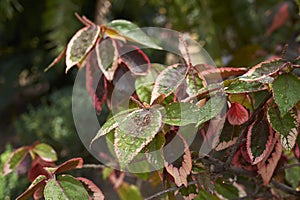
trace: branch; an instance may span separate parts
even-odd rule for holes
[[[145,200],[150,200],[160,196],[164,194],[178,190],[186,186],[183,185],[179,187],[176,187],[178,186],[172,187],[157,193],[149,197],[145,198]],[[197,184],[198,182],[199,181],[196,180],[188,182],[188,186],[191,185]]]
[[[286,185],[276,181],[273,179],[272,178],[271,183],[274,187],[283,191],[289,194],[290,194],[300,197],[300,191],[297,191],[290,187]]]
[[[106,166],[105,165],[97,164],[85,164],[81,167],[83,168],[87,168],[100,169],[106,168]]]
[[[242,143],[244,136],[247,132],[248,131],[248,127],[253,123],[257,115],[263,108],[267,102],[272,96],[272,93],[269,93],[267,97],[264,99],[253,113],[246,123],[245,122],[244,127],[239,136],[236,143],[235,144],[232,148],[232,150],[225,164],[225,168],[227,168],[231,165],[232,161],[233,158],[235,154],[238,149],[239,145]]]

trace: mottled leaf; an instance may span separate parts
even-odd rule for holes
[[[119,196],[121,200],[142,200],[143,198],[139,190],[135,185],[131,185],[125,182],[123,182],[117,190]]]
[[[276,104],[277,104],[280,111],[281,116],[284,116],[300,99],[300,80],[295,76],[291,74],[283,74],[277,78],[273,83],[273,93]]]
[[[49,145],[44,143],[40,143],[40,144],[35,145],[31,150],[39,156],[44,160],[49,162],[53,162],[57,160],[57,155],[54,149]]]
[[[45,199],[54,199],[67,200],[72,199],[89,200],[89,196],[88,193],[83,186],[80,181],[77,180],[73,177],[69,175],[61,175],[57,177],[49,180],[46,185],[44,191],[44,195]]]
[[[151,93],[153,89],[155,81],[160,72],[165,68],[163,65],[157,64],[152,64],[152,65],[147,74],[148,75],[142,76],[138,76],[136,79],[135,84],[136,92],[141,102],[145,102],[149,104],[150,104],[151,97]]]
[[[191,154],[189,148],[189,146],[185,140],[182,136],[178,134],[178,135],[181,139],[184,145],[184,150],[183,161],[181,162],[181,166],[178,168],[172,164],[170,164],[166,161],[165,160],[164,165],[166,170],[174,179],[175,184],[179,187],[183,184],[186,188],[188,185],[187,178],[190,173],[191,173],[192,167],[192,163]]]
[[[54,172],[53,173],[55,174],[67,171],[74,169],[82,168],[83,163],[83,159],[81,158],[72,158],[58,166]]]
[[[98,186],[94,184],[91,180],[81,177],[77,177],[76,179],[78,180],[92,192],[92,197],[90,197],[94,200],[104,200],[104,196],[102,192],[98,187]]]
[[[127,40],[135,42],[154,49],[161,49],[161,47],[160,47],[151,40],[138,26],[131,22],[126,20],[114,20],[110,22],[109,22],[106,26],[114,30],[122,36],[124,36]]]
[[[186,78],[187,87],[186,91],[189,96],[192,96],[197,95],[206,84],[207,83],[204,83],[202,78],[198,75],[198,73],[195,69],[191,69],[188,74]]]
[[[168,105],[162,110],[163,116],[163,122],[170,125],[181,126],[183,126],[194,123],[197,123],[199,118],[200,110],[195,104],[182,102],[175,102]]]
[[[6,161],[3,168],[3,175],[6,175],[10,173],[18,167],[18,166],[28,153],[29,152],[29,148],[28,146],[24,146],[17,149],[12,152]]]
[[[109,38],[102,40],[96,44],[96,51],[97,61],[100,68],[104,75],[108,81],[112,81],[114,76],[114,74],[118,66],[118,52],[116,48],[113,40]]]
[[[161,132],[159,132],[155,137],[144,149],[145,155],[149,163],[156,169],[158,169],[162,168],[164,163],[163,154],[161,150],[162,149],[164,144],[165,144],[165,138],[163,133]]]
[[[252,124],[250,125],[248,129],[246,147],[247,147],[247,151],[253,165],[256,164],[264,159],[267,155],[267,154],[270,150],[270,144],[271,146],[273,140],[274,134],[273,130],[271,129],[267,120],[263,119],[264,120],[257,120]]]
[[[281,116],[278,107],[270,106],[268,110],[268,119],[272,127],[276,132],[280,134],[281,138],[281,142],[284,148],[290,150],[294,147],[298,133],[299,123],[297,119],[297,115],[295,111],[291,110],[282,117]]]
[[[85,58],[88,53],[93,47],[100,33],[100,27],[95,25],[90,25],[92,26],[88,26],[81,29],[72,37],[67,46],[66,55],[66,63],[67,69],[66,67],[66,72],[75,65],[81,63]]]
[[[25,192],[24,192],[15,199],[18,200],[26,200],[30,198],[34,193],[34,192],[40,188],[44,188],[44,187],[46,183],[46,177],[43,175],[41,175],[37,177],[31,184]]]
[[[119,49],[120,57],[122,61],[130,70],[133,74],[138,75],[145,75],[147,74],[150,67],[151,66],[149,58],[147,56],[142,50],[135,46],[131,45],[124,45]]]
[[[248,112],[244,106],[236,102],[232,102],[234,103],[231,103],[231,106],[227,113],[227,118],[229,123],[233,125],[240,125],[244,123],[249,120],[249,116]]]
[[[149,110],[143,109],[138,110],[134,111],[126,116],[126,118],[122,121],[118,127],[116,127],[115,134],[114,146],[116,154],[120,163],[121,167],[126,167],[127,164],[153,139],[160,129],[162,124],[162,119],[161,112],[154,108]]]
[[[150,104],[152,104],[156,99],[162,95],[163,97],[167,97],[168,96],[172,93],[176,91],[180,84],[184,81],[186,73],[187,67],[183,65],[179,64],[175,64],[175,65],[170,66],[165,69],[159,74],[157,78],[152,92]]]
[[[268,89],[267,88],[264,84],[257,82],[249,82],[236,79],[237,80],[231,81],[227,86],[225,83],[225,92],[230,94],[241,93],[245,93],[256,92],[264,90]]]

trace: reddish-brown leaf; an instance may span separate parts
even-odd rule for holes
[[[179,187],[183,184],[186,188],[188,186],[187,179],[187,177],[190,173],[192,168],[192,164],[191,155],[188,144],[187,143],[183,137],[179,134],[178,135],[182,140],[184,145],[185,151],[184,150],[183,160],[181,164],[181,167],[178,168],[172,165],[173,164],[168,164],[165,160],[164,165],[166,169],[166,170],[174,179],[175,184]]]
[[[234,103],[231,103],[231,106],[227,113],[227,118],[229,123],[233,125],[240,125],[244,123],[249,120],[249,115],[247,109],[242,105],[236,102],[232,102]]]
[[[258,173],[261,175],[264,185],[267,185],[270,181],[273,175],[275,169],[281,156],[282,152],[282,146],[279,140],[278,141],[279,136],[280,135],[276,133],[275,137],[273,138],[271,146],[267,155],[262,161],[257,164],[258,169]],[[274,147],[275,145],[275,149]]]
[[[45,176],[40,176],[36,178],[33,182],[28,188],[28,189],[16,198],[16,200],[26,200],[30,198],[35,192],[39,190],[43,190],[43,188],[44,188],[46,184],[46,180],[47,180]]]
[[[241,167],[249,171],[255,171],[257,170],[257,166],[255,165],[251,165],[251,161],[246,149],[246,145],[242,145],[239,149],[235,154],[232,161],[233,166],[237,167]]]
[[[104,200],[104,196],[102,192],[98,187],[98,186],[91,181],[91,180],[81,177],[77,177],[76,179],[80,181],[80,182],[84,184],[84,186],[88,187],[91,192],[93,193],[93,197],[90,199],[97,200]]]
[[[73,158],[65,162],[58,166],[54,172],[52,173],[55,174],[67,171],[78,168],[82,168],[83,163],[83,159],[81,158]]]
[[[148,72],[149,67],[150,69],[150,61],[146,54],[139,48],[135,46],[131,45],[123,45],[119,50],[120,56],[122,61],[130,70],[133,74],[138,75],[146,75]]]
[[[210,83],[215,82],[220,82],[224,80],[222,79],[226,79],[232,76],[238,76],[243,74],[247,72],[249,70],[245,68],[242,68],[224,67],[220,68],[215,68],[206,70],[202,72],[201,71],[202,76],[206,79],[206,81]]]
[[[52,177],[51,176],[51,173],[44,168],[47,167],[55,167],[55,166],[54,162],[49,162],[44,160],[39,157],[36,157],[32,162],[31,166],[28,172],[28,178],[30,181],[34,181],[39,175],[43,175],[48,178]]]

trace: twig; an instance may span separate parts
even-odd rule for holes
[[[225,164],[225,168],[229,168],[232,162],[232,160],[235,154],[238,149],[239,146],[243,140],[244,136],[247,132],[248,131],[248,127],[253,123],[258,113],[262,110],[264,106],[267,102],[272,96],[272,93],[269,93],[267,97],[263,100],[257,108],[252,114],[250,118],[248,120],[244,125],[244,127],[239,136],[237,140],[237,141],[233,147],[231,152]]]
[[[172,187],[157,193],[149,197],[145,198],[145,200],[150,200],[160,196],[164,194],[178,190],[186,186],[183,185],[179,187],[175,186],[177,187]],[[198,182],[199,181],[196,180],[188,182],[188,186],[191,185],[197,184]]]
[[[300,197],[300,191],[297,191],[290,187],[286,185],[276,181],[273,179],[272,178],[271,183],[272,185],[278,189],[279,189],[289,194],[290,194]]]
[[[85,164],[81,167],[83,168],[87,168],[100,169],[106,168],[106,166],[101,164]]]

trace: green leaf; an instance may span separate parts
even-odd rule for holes
[[[168,96],[172,93],[176,91],[180,84],[184,81],[186,73],[187,67],[181,64],[177,64],[169,66],[165,69],[159,74],[157,78],[152,92],[150,104],[152,104],[156,99],[162,95],[164,98]]]
[[[145,155],[148,161],[155,169],[159,169],[163,168],[164,164],[164,159],[162,150],[163,146],[165,143],[165,138],[163,133],[161,132],[159,132],[155,137],[144,149]]]
[[[200,189],[199,190],[198,195],[193,199],[196,200],[218,200],[220,199],[216,196],[204,190]]]
[[[49,180],[46,185],[44,191],[44,195],[45,199],[50,199],[69,200],[78,199],[85,200],[89,200],[89,196],[88,193],[83,186],[80,181],[77,180],[73,177],[69,175],[61,175],[56,178],[57,179],[54,178]]]
[[[287,113],[282,117],[281,116],[277,106],[275,107],[271,105],[268,110],[268,119],[273,129],[281,135],[281,142],[283,147],[289,150],[291,150],[294,146],[295,145],[298,132],[297,131],[299,127],[299,123],[297,120],[297,116],[296,112],[292,110]]]
[[[57,160],[57,155],[54,149],[49,145],[44,143],[40,143],[40,144],[35,145],[33,149],[31,150],[38,155],[44,160],[49,162],[53,162]]]
[[[273,93],[275,101],[279,108],[281,116],[284,116],[300,99],[300,80],[295,76],[291,74],[283,74],[277,78],[273,83]]]
[[[132,185],[127,184],[129,183],[123,182],[117,190],[118,193],[121,200],[143,200],[142,196],[139,190],[136,186]]]
[[[285,171],[285,179],[293,188],[297,188],[299,186],[300,174],[300,166],[296,166],[288,168],[287,168],[283,171]]]
[[[189,96],[192,96],[197,95],[204,86],[203,80],[199,77],[198,72],[195,70],[191,70],[187,76],[186,78],[187,88],[187,92]]]
[[[160,129],[162,123],[162,119],[161,112],[154,108],[149,110],[143,109],[138,110],[134,111],[128,115],[126,117],[115,130],[115,138],[114,143],[115,151],[122,169],[124,167],[147,145],[147,144],[151,142]]]
[[[81,63],[85,58],[88,53],[93,47],[100,33],[100,27],[95,25],[91,25],[93,26],[88,26],[81,29],[72,37],[67,46],[66,55],[66,63],[67,69],[66,67],[66,72],[75,65]]]
[[[45,186],[46,176],[42,175],[39,175],[31,184],[26,191],[22,193],[22,194],[18,196],[16,200],[26,200],[30,198],[33,194],[34,192],[40,188],[43,188]]]
[[[100,68],[107,80],[112,81],[116,70],[118,66],[118,54],[117,50],[114,45],[113,40],[109,38],[106,39],[101,41],[96,44],[96,48],[97,61]]]
[[[4,176],[10,173],[18,167],[18,166],[28,153],[29,151],[29,147],[27,146],[23,146],[25,147],[21,147],[12,152],[6,161],[3,168],[3,174]]]
[[[120,122],[122,122],[126,116],[127,115],[132,111],[136,110],[138,108],[132,108],[134,109],[130,109],[122,111],[113,116],[106,121],[106,122],[100,129],[96,135],[92,140],[90,144],[90,149],[92,144],[95,140],[96,140],[110,132],[118,126],[119,126]]]
[[[205,105],[204,106],[200,108],[199,112],[199,116],[198,121],[196,127],[198,127],[202,125],[202,124],[216,116],[221,112],[225,105],[226,101],[225,102],[225,97],[221,97],[217,96],[218,97],[213,97],[207,101]]]
[[[215,189],[218,194],[227,199],[239,199],[239,192],[237,188],[231,184],[227,184],[222,182],[223,181],[217,181],[219,182],[215,184]]]
[[[184,126],[189,124],[196,123],[198,122],[200,110],[195,104],[189,103],[179,102],[175,102],[166,106],[164,111],[163,114],[163,122],[170,125],[180,126]]]
[[[159,49],[160,51],[161,47],[160,47],[156,44],[135,24],[129,21],[125,20],[114,20],[109,23],[106,26],[115,30],[121,35],[123,36],[130,41],[132,41],[154,49]]]
[[[102,176],[103,180],[106,180],[114,170],[113,168],[112,168],[107,167],[103,168],[102,172]]]
[[[160,72],[165,68],[163,65],[157,64],[150,64],[152,65],[150,69],[148,70],[148,74],[144,76],[138,76],[136,79],[135,84],[136,92],[141,102],[145,102],[149,104],[150,104],[151,97],[151,93],[153,89],[155,81]]]
[[[225,88],[225,92],[230,94],[241,93],[245,93],[256,92],[264,90],[268,89],[267,88],[267,87],[261,83],[257,82],[249,82],[236,79],[234,81],[226,81],[224,82],[226,87]],[[229,84],[225,84],[228,83],[229,82]]]

